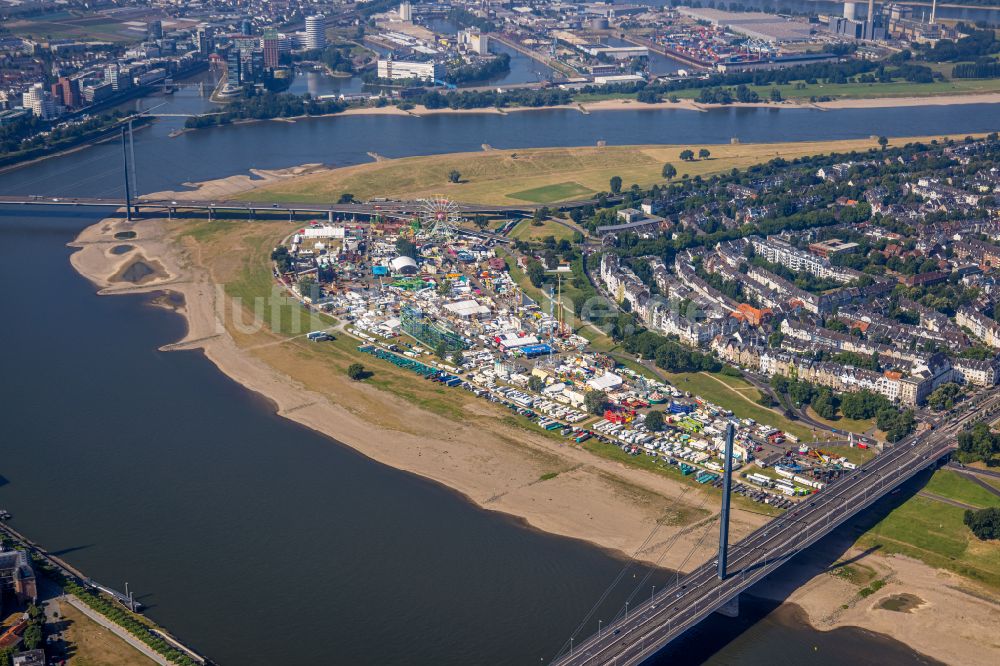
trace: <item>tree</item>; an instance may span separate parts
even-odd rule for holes
[[[885,151],[888,144],[888,138],[885,136],[879,136],[878,140],[878,144],[880,145],[882,151]]]
[[[848,418],[855,419],[867,419],[877,415],[884,411],[888,411],[893,416],[898,412],[885,397],[867,390],[842,394],[840,407],[843,415]]]
[[[441,280],[437,286],[437,293],[442,296],[446,296],[450,293],[452,285],[449,279],[446,278]]]
[[[677,171],[675,167],[669,163],[665,163],[662,169],[661,174],[664,179],[671,180],[677,175]]]
[[[605,408],[607,401],[606,394],[602,391],[591,390],[586,393],[584,402],[588,413],[595,414],[602,414]]]
[[[528,379],[528,389],[536,393],[540,393],[544,387],[544,382],[541,378],[536,375],[530,375]]]
[[[477,228],[481,230],[481,231],[485,229],[488,224],[488,220],[485,216],[480,214],[476,214],[473,219],[473,221]]]
[[[405,237],[399,237],[395,244],[395,249],[398,255],[416,259],[417,251],[415,244]]]
[[[664,426],[664,420],[663,413],[659,411],[651,411],[646,415],[645,424],[648,430],[652,432],[659,432],[663,430]]]
[[[694,157],[694,152],[689,149],[685,149],[679,155],[681,160],[686,161],[693,161]]]
[[[351,363],[347,369],[347,376],[354,381],[358,381],[367,378],[370,374],[361,363]]]
[[[781,92],[779,88],[776,87],[771,89],[770,94],[770,98],[772,102],[779,103],[783,101]]]
[[[292,268],[294,263],[287,248],[283,246],[279,246],[271,253],[271,259],[276,262],[277,270],[281,273],[288,273]]]
[[[338,199],[338,203],[341,204],[353,203],[355,199],[353,194],[349,193],[342,193]]]
[[[304,298],[308,298],[311,300],[316,300],[319,296],[319,286],[314,278],[309,275],[298,280],[296,285],[300,295]]]
[[[613,194],[620,194],[622,186],[622,181],[621,177],[616,175],[616,176],[611,177],[609,184],[610,190]]]
[[[33,650],[39,647],[42,642],[42,627],[36,623],[31,623],[25,630],[23,636],[23,645],[28,650]]]
[[[453,365],[460,368],[464,365],[465,359],[462,350],[455,350],[451,356],[451,361]]]
[[[829,388],[823,388],[818,391],[811,403],[812,407],[821,418],[828,419],[833,419],[836,414],[836,400]]]
[[[459,171],[453,169],[448,173],[448,178],[451,183],[459,183],[461,179],[461,175]]]
[[[442,339],[438,344],[435,349],[435,353],[440,359],[445,360],[448,354],[448,347],[446,343]]]
[[[700,159],[708,159],[711,155],[710,151],[706,148],[703,148],[699,149],[698,155]]]
[[[948,382],[935,389],[927,398],[929,406],[938,411],[953,409],[955,403],[955,399],[961,391],[961,387],[954,382]]]
[[[966,510],[963,519],[964,524],[969,527],[975,536],[981,540],[985,540],[1000,539],[1000,508],[992,507],[979,510]]]
[[[993,456],[1000,451],[1000,436],[992,431],[986,423],[978,422],[970,429],[959,434],[957,438],[958,446],[958,452],[957,456],[961,462],[966,463],[978,461],[984,461],[989,465],[993,460]]]
[[[540,262],[534,259],[532,259],[528,264],[526,271],[528,277],[532,285],[539,288],[544,282],[544,268]]]

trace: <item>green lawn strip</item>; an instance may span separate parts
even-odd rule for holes
[[[813,433],[809,428],[802,424],[792,422],[781,414],[756,404],[760,392],[747,390],[736,391],[735,388],[750,389],[752,385],[741,379],[718,374],[700,373],[664,373],[668,379],[678,390],[689,392],[730,411],[740,418],[751,418],[758,422],[767,424],[794,435],[804,442],[813,442]]]
[[[714,495],[697,512],[699,517],[704,517],[717,510],[721,505],[721,490],[706,484],[698,484],[694,474],[687,476],[682,475],[678,466],[668,464],[657,456],[640,455],[634,456],[627,453],[618,446],[602,442],[593,437],[579,445],[587,451],[604,458],[666,476],[672,479],[703,490]],[[758,503],[737,494],[732,494],[732,505],[742,509],[771,516],[780,515],[783,511],[772,506]],[[697,507],[701,500],[690,499],[685,502],[693,507]],[[693,522],[694,517],[687,522]]]
[[[755,91],[761,100],[769,100],[771,88],[778,87],[784,99],[801,101],[819,97],[865,99],[901,97],[919,97],[940,95],[988,93],[1000,91],[1000,79],[957,79],[924,84],[901,81],[889,83],[806,84],[801,88],[794,87],[801,82],[794,82],[784,85],[747,86],[750,90]],[[700,89],[689,89],[670,93],[679,98],[696,99],[700,93]]]
[[[874,419],[851,419],[841,416],[834,419],[826,419],[819,416],[811,407],[807,407],[807,414],[815,420],[837,430],[862,434],[872,429],[875,425]]]
[[[1000,507],[1000,497],[991,493],[963,475],[951,470],[938,469],[924,488],[929,492],[943,497],[981,508]]]
[[[536,203],[548,203],[591,195],[594,191],[574,181],[565,182],[538,187],[507,194],[509,198]]]
[[[884,554],[899,553],[920,560],[933,567],[946,569],[1000,589],[1000,548],[995,544],[979,542],[963,523],[964,509],[917,495],[895,509],[859,539],[856,545],[861,548],[877,547]]]
[[[548,236],[553,236],[557,242],[562,239],[571,240],[575,232],[567,227],[550,220],[544,221],[540,226],[534,226],[530,219],[525,219],[518,224],[509,235],[513,238],[526,241],[541,240]]]
[[[602,101],[612,99],[635,99],[639,93],[581,93],[573,96],[573,102],[582,103]]]
[[[981,475],[978,478],[986,483],[991,486],[1000,490],[1000,478]]]

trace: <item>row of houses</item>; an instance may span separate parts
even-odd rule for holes
[[[760,339],[744,342],[734,337],[720,337],[713,340],[712,348],[718,356],[729,363],[768,376],[779,375],[829,388],[836,392],[848,392],[867,390],[884,396],[896,404],[913,407],[923,404],[932,391],[946,382],[955,381],[984,386],[997,384],[998,361],[970,361],[962,358],[954,365],[946,354],[939,353],[914,361],[905,373],[898,370],[877,371],[830,362],[810,360],[782,350],[768,349]]]
[[[740,327],[741,321],[731,316],[728,310],[718,308],[717,304],[698,294],[689,286],[669,273],[662,261],[656,258],[648,258],[654,280],[661,294],[653,295],[639,277],[626,266],[622,265],[617,255],[606,253],[602,256],[600,271],[601,281],[609,295],[619,304],[627,303],[629,310],[637,315],[643,323],[652,330],[669,335],[676,335],[683,343],[693,346],[707,346],[714,337],[732,333]],[[687,303],[685,308],[681,307],[682,301]]]
[[[851,282],[860,276],[859,272],[847,268],[835,266],[824,256],[800,250],[786,241],[773,236],[768,237],[750,236],[750,241],[756,254],[773,263],[780,264],[794,271],[804,271],[820,278],[831,279],[844,284]],[[825,250],[827,245],[821,245]]]

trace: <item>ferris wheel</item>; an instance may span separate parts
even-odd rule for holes
[[[431,235],[437,237],[449,237],[455,234],[461,217],[458,205],[454,202],[442,196],[436,196],[420,200],[420,206],[421,224],[423,228],[428,230]]]

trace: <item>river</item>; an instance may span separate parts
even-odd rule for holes
[[[120,588],[127,581],[154,618],[221,664],[529,664],[550,659],[623,565],[618,558],[580,542],[540,533],[502,515],[480,510],[440,485],[372,462],[345,447],[273,414],[267,401],[228,380],[199,352],[160,353],[156,348],[183,335],[182,319],[138,296],[101,297],[69,266],[67,243],[100,215],[83,209],[53,210],[0,209],[0,277],[3,281],[2,386],[0,505],[15,514],[14,526],[102,582]],[[651,142],[808,139],[995,130],[996,107],[970,106],[861,111],[630,111],[584,114],[562,111],[415,118],[379,116],[247,124],[168,137],[184,120],[169,118],[135,134],[139,188],[143,193],[260,168],[319,162],[342,165],[367,161],[367,151],[394,156],[496,147]],[[713,618],[671,651],[670,663],[763,664],[803,662],[818,664],[912,662],[918,657],[902,644],[855,629],[816,633],[788,610],[751,606],[740,620]],[[22,168],[0,177],[3,194],[121,195],[120,146],[112,142]],[[593,618],[609,620],[632,592],[643,597],[668,574],[660,571],[643,584],[641,568],[614,591]],[[166,112],[195,112],[208,104],[191,89],[143,103]]]

